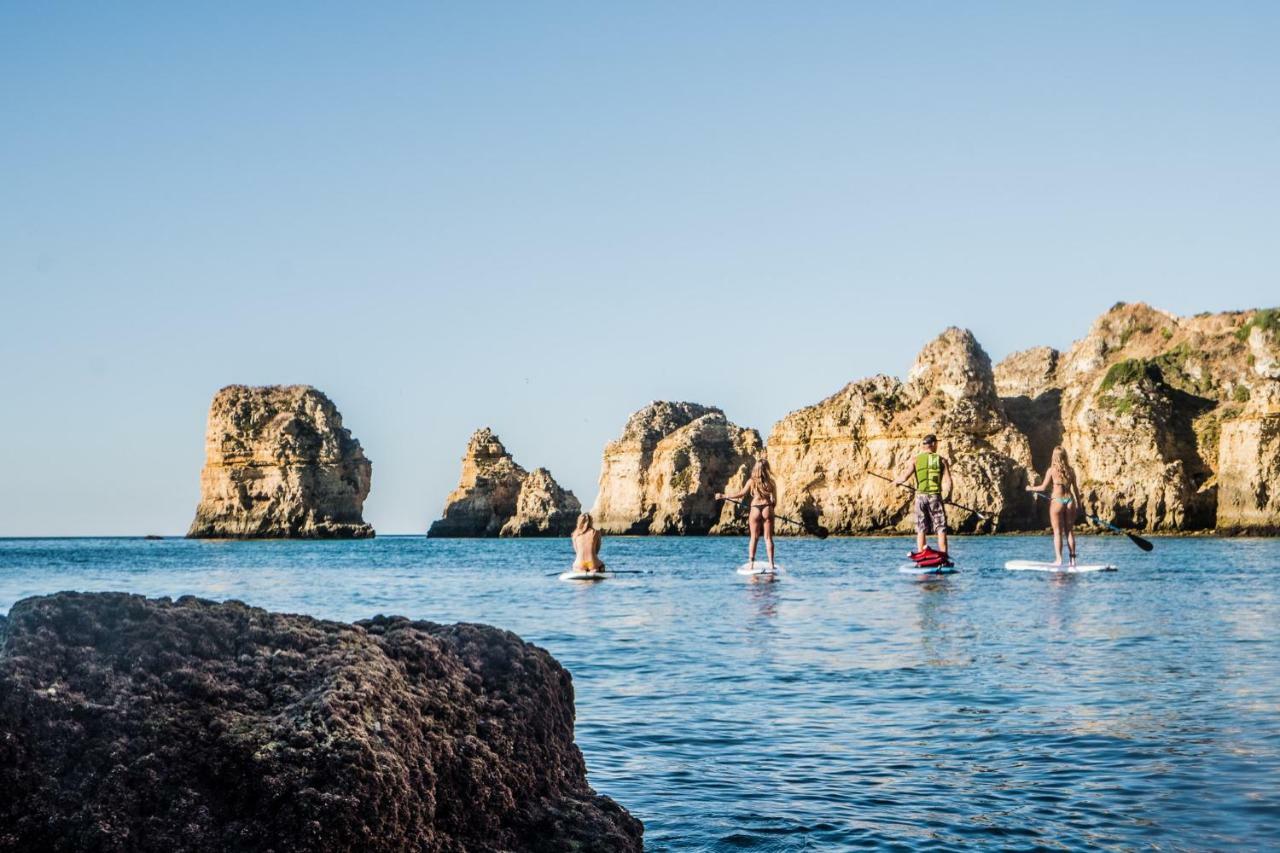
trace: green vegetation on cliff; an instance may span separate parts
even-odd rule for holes
[[[1235,333],[1238,340],[1246,341],[1255,327],[1265,331],[1280,332],[1280,308],[1269,308],[1256,311],[1249,320],[1242,325]]]

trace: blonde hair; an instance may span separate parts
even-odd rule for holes
[[[1068,456],[1064,447],[1060,445],[1054,447],[1051,456],[1051,461],[1050,470],[1057,473],[1058,477],[1062,480],[1068,483],[1074,480],[1074,472],[1069,462]]]
[[[583,512],[578,517],[575,532],[576,535],[593,529],[593,520],[589,513]]]
[[[753,497],[761,497],[774,498],[776,490],[776,484],[767,459],[760,459],[754,464],[750,480],[750,489]]]

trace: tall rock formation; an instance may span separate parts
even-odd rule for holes
[[[303,385],[252,387],[233,384],[216,393],[210,408],[206,436],[206,462],[201,474],[201,499],[187,536],[195,538],[358,538],[374,536],[373,528],[362,520],[363,502],[370,492],[371,464],[347,428],[333,403],[317,389]]]
[[[532,475],[516,463],[496,435],[486,426],[472,435],[462,460],[462,471],[459,485],[447,498],[442,518],[432,523],[426,535],[433,537],[567,536],[572,530],[581,504],[572,493],[561,488],[545,468],[536,469]]]
[[[619,439],[606,445],[599,483],[600,487],[593,514],[598,529],[618,534],[702,534],[734,527],[732,516],[723,517],[713,494],[732,481],[741,482],[763,448],[758,432],[731,424],[720,409],[690,403],[654,402],[630,417]]]
[[[1119,303],[1097,320],[1087,335],[1063,355],[1041,349],[1012,355],[996,368],[997,380],[1009,416],[1029,435],[1037,468],[1043,472],[1052,445],[1061,441],[1073,458],[1088,508],[1123,525],[1149,530],[1264,529],[1277,523],[1267,494],[1259,492],[1241,473],[1266,471],[1275,451],[1267,438],[1268,406],[1276,381],[1267,367],[1277,359],[1275,312],[1232,312],[1181,318],[1146,305]]]
[[[17,851],[106,850],[158,853],[384,851],[641,853],[643,826],[615,802],[592,791],[575,737],[572,677],[550,654],[506,631],[475,624],[446,625],[382,616],[352,625],[185,597],[174,601],[117,593],[61,593],[17,602],[0,632],[0,848]]]
[[[1233,405],[1223,407],[1217,458],[1218,499],[1217,526],[1221,532],[1280,535],[1280,310],[1252,312],[1236,332],[1236,337],[1247,344],[1246,378],[1233,394]],[[1242,399],[1244,408],[1236,414]]]
[[[876,473],[891,477],[918,452],[921,439],[930,432],[938,434],[941,452],[953,462],[954,499],[991,515],[985,522],[968,513],[951,510],[952,526],[963,531],[989,531],[1027,528],[1035,521],[1024,491],[1031,454],[1026,437],[1008,421],[997,395],[990,360],[969,331],[950,327],[921,351],[905,382],[883,375],[855,382],[818,404],[793,412],[776,424],[768,439],[768,454],[779,481],[779,513],[819,521],[833,532],[850,534],[888,530],[911,530],[910,494],[870,475]]]

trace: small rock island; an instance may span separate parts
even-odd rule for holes
[[[471,436],[462,460],[462,470],[459,485],[446,499],[443,516],[430,525],[427,537],[490,537],[567,536],[573,529],[582,506],[573,493],[560,487],[546,468],[539,468],[530,473],[518,464],[490,428],[484,427]]]
[[[206,434],[206,460],[201,475],[201,499],[188,538],[272,538],[333,539],[373,537],[374,529],[362,519],[363,505],[371,487],[371,465],[359,443],[345,427],[336,406],[320,391],[307,385],[253,387],[233,384],[220,390],[211,403]]]

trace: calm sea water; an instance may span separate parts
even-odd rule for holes
[[[651,572],[592,584],[566,583],[546,574],[565,569],[572,555],[566,541],[472,541],[382,537],[349,543],[143,541],[119,539],[0,540],[0,613],[21,597],[66,589],[134,591],[152,596],[190,594],[345,620],[389,612],[439,621],[479,621],[507,628],[548,649],[573,672],[577,695],[577,735],[595,785],[645,821],[649,850],[947,849],[983,845],[1017,849],[1269,847],[1280,841],[1280,602],[1277,592],[1280,540],[1163,539],[1149,556],[1120,538],[1084,539],[1081,557],[1117,562],[1118,573],[1062,577],[1002,570],[1007,558],[1045,559],[1047,540],[1023,537],[960,539],[953,547],[963,572],[924,584],[897,572],[907,539],[783,540],[779,558],[791,573],[777,583],[755,583],[732,572],[745,558],[744,539],[607,539],[603,555],[612,567]]]

